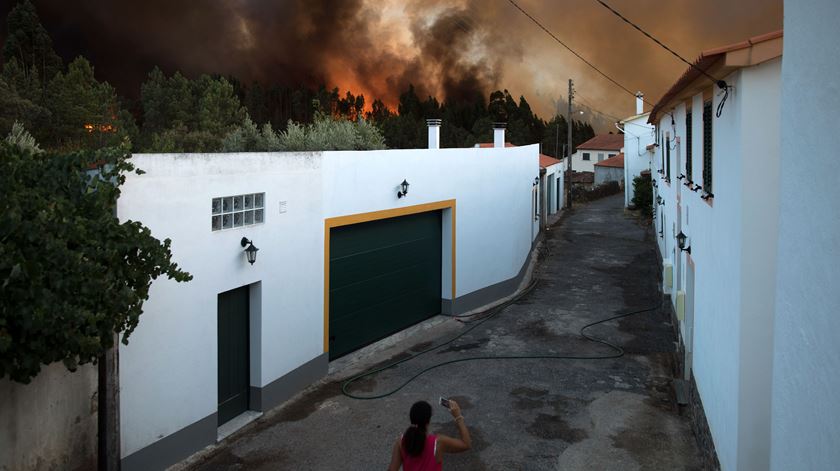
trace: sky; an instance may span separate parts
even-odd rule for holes
[[[609,121],[635,114],[634,98],[605,79],[565,49],[505,0],[76,0],[33,0],[43,23],[53,38],[55,50],[67,61],[82,53],[94,64],[97,77],[108,81],[123,95],[137,98],[140,84],[155,64],[168,74],[178,70],[190,77],[203,73],[234,75],[244,82],[336,87],[365,95],[369,104],[375,96],[392,106],[411,82],[422,95],[433,95],[441,99],[462,99],[497,89],[508,89],[515,98],[524,95],[536,113],[547,119],[555,113],[566,92],[569,77],[575,81],[577,103],[597,111]],[[646,100],[653,104],[687,67],[608,11],[595,0],[515,1],[568,45],[628,89],[644,91]],[[782,0],[606,0],[610,5],[691,61],[702,51],[782,28]],[[0,14],[4,18],[16,0],[0,0]]]

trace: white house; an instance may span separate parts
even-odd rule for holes
[[[564,184],[563,161],[547,155],[539,153],[539,180],[534,180],[533,199],[534,220],[538,222],[533,229],[533,236],[535,239],[540,232],[539,227],[547,224],[547,216],[555,214],[562,209],[564,202]],[[474,146],[480,148],[493,148],[495,143],[479,143]],[[505,142],[505,147],[517,147],[509,142]]]
[[[615,156],[619,153],[624,145],[624,137],[620,134],[600,134],[590,139],[578,146],[571,158],[572,162],[572,170],[575,172],[594,172],[594,164]]]
[[[161,469],[215,442],[220,428],[242,413],[270,410],[327,373],[329,361],[439,313],[462,313],[513,293],[523,277],[539,221],[534,221],[534,182],[539,176],[539,146],[439,149],[439,120],[430,126],[430,149],[330,152],[206,154],[136,154],[131,161],[147,173],[127,176],[117,208],[121,220],[142,220],[157,238],[170,238],[176,263],[195,277],[189,284],[160,279],[153,284],[139,327],[120,351],[120,418],[123,470]],[[258,246],[254,263],[247,261],[245,251]]]
[[[624,172],[625,156],[623,151],[615,156],[595,164],[594,181],[594,185],[598,186],[608,182],[619,182],[620,185],[624,185],[625,171]]]
[[[784,59],[782,64],[781,117],[781,159],[779,173],[778,243],[773,255],[778,268],[770,278],[776,289],[765,294],[776,308],[771,324],[773,331],[770,469],[774,471],[797,469],[836,469],[840,460],[840,409],[836,394],[840,389],[840,292],[837,288],[840,270],[840,161],[837,157],[840,141],[836,119],[840,111],[840,95],[837,88],[840,75],[840,33],[835,20],[840,17],[840,3],[835,0],[815,0],[807,2],[785,0],[784,5]],[[772,232],[757,237],[772,237]]]
[[[564,201],[564,175],[562,165],[562,161],[553,157],[543,154],[539,154],[539,162],[541,178],[541,183],[544,187],[544,205],[547,210],[547,215],[554,215],[562,209]]]
[[[635,193],[633,185],[633,179],[639,176],[643,171],[651,169],[656,132],[654,126],[647,123],[650,113],[644,113],[643,93],[638,92],[636,96],[636,114],[619,122],[620,127],[624,130],[624,139],[623,152],[625,156],[624,163],[624,181],[625,207],[631,206]]]
[[[776,241],[779,235],[781,98],[782,92],[782,31],[752,38],[740,43],[703,52],[653,108],[648,121],[656,126],[657,147],[654,160],[656,233],[663,264],[664,291],[671,299],[679,328],[683,370],[700,435],[710,434],[714,449],[704,450],[718,459],[723,470],[770,468],[771,428],[771,394],[773,383],[773,318],[776,284]],[[708,77],[726,81],[723,89]],[[813,165],[810,173],[821,173]]]

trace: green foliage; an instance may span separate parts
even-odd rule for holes
[[[117,146],[130,135],[129,131],[133,125],[133,120],[129,114],[121,112],[119,102],[114,89],[106,82],[98,82],[94,76],[94,69],[85,58],[79,57],[69,64],[66,74],[59,72],[50,82],[47,88],[47,105],[51,112],[49,134],[44,137],[54,147],[70,150],[84,148],[92,149]]]
[[[355,122],[339,118],[333,118],[321,112],[316,112],[314,122],[310,124],[301,124],[288,121],[286,131],[278,133],[273,130],[270,123],[266,123],[260,128],[247,116],[242,124],[228,133],[222,141],[221,152],[290,151],[365,150],[385,149],[385,142],[381,132],[372,124],[363,120]]]
[[[246,113],[240,102],[232,84],[224,78],[214,78],[204,75],[192,81],[177,72],[168,78],[156,67],[141,86],[141,100],[143,107],[144,118],[141,141],[141,150],[148,152],[213,152],[223,147],[223,138],[237,127],[244,120]]]
[[[283,146],[280,137],[272,128],[270,123],[266,123],[260,128],[246,115],[244,122],[226,135],[222,141],[221,152],[271,152],[283,150]]]
[[[29,133],[21,123],[16,121],[13,125],[11,130],[5,140],[10,145],[33,154],[39,154],[43,152],[33,136]]]
[[[91,362],[113,345],[114,333],[121,333],[124,344],[137,325],[152,281],[162,276],[186,282],[192,278],[171,261],[170,240],[158,241],[140,222],[128,221],[121,223],[113,212],[126,172],[135,170],[128,160],[127,147],[61,154],[34,154],[0,142],[0,199],[4,203],[0,215],[0,373],[0,377],[27,384],[43,366],[61,360],[72,372],[77,365]]]
[[[651,217],[653,210],[653,196],[652,180],[649,174],[647,175],[641,175],[634,178],[633,181],[634,196],[631,203],[646,217]]]
[[[315,121],[308,125],[301,125],[289,122],[286,131],[280,134],[279,139],[282,149],[288,151],[316,151],[339,150],[368,150],[385,149],[384,137],[376,127],[364,121],[354,122],[343,119],[334,119],[322,113],[316,113]]]
[[[17,61],[27,73],[44,84],[53,78],[62,68],[61,60],[52,48],[52,40],[40,22],[35,8],[29,0],[22,0],[11,10],[7,17],[7,33],[2,51],[4,62],[8,63],[13,60]]]
[[[40,125],[45,125],[50,113],[47,109],[28,99],[18,93],[14,86],[9,85],[7,81],[2,77],[0,77],[0,134],[5,134],[9,132],[15,122],[20,122],[30,129],[34,129]]]

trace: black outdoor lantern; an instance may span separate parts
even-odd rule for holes
[[[244,237],[243,236],[240,243],[242,247],[246,247],[244,251],[248,262],[252,265],[256,262],[256,256],[259,249],[255,247],[252,241]]]
[[[690,254],[691,252],[691,247],[686,247],[687,236],[681,231],[676,236],[678,247],[681,251],[684,251]]]
[[[398,198],[401,198],[407,196],[408,191],[409,187],[409,183],[404,179],[402,183],[400,185],[400,190],[397,194]]]

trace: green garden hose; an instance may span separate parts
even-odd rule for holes
[[[613,354],[597,355],[571,354],[551,355],[544,354],[479,356],[467,357],[446,361],[432,365],[418,372],[393,389],[384,393],[370,396],[363,396],[351,393],[348,389],[351,384],[364,378],[372,376],[417,358],[422,355],[452,343],[491,319],[533,290],[539,282],[535,280],[522,291],[511,299],[490,310],[489,314],[477,321],[463,332],[444,342],[387,365],[360,373],[343,382],[341,388],[342,393],[349,398],[361,400],[370,400],[384,398],[394,394],[427,372],[446,365],[470,361],[489,360],[512,360],[535,359],[570,360],[598,360],[618,358],[625,354],[623,348],[606,340],[586,334],[584,330],[599,324],[618,319],[659,309],[658,305],[656,306],[624,313],[587,324],[579,330],[579,335],[590,341],[602,344],[614,350]]]

